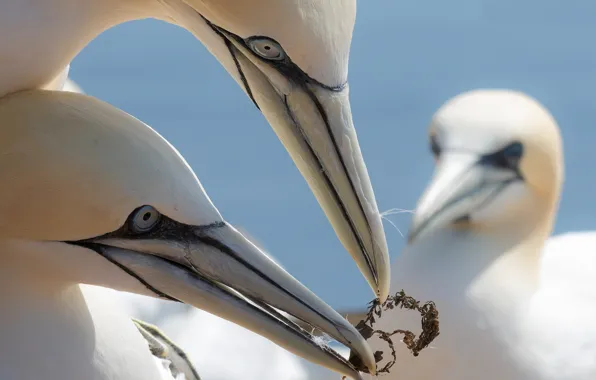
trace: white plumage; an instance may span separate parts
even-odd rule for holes
[[[212,380],[235,380],[241,378],[245,380],[338,380],[341,376],[334,372],[300,358],[257,334],[204,311],[182,304],[165,301],[154,298],[126,292],[121,292],[110,289],[104,289],[110,296],[112,302],[117,302],[124,314],[158,326],[162,330],[178,345],[183,349],[202,378]],[[166,378],[173,378],[170,368],[170,360],[155,357],[158,368]],[[65,82],[63,90],[80,93],[84,93],[81,87],[69,77]],[[335,347],[344,357],[348,357],[348,350],[344,347]],[[100,288],[95,288],[95,292],[101,292]],[[175,380],[190,380],[185,378]]]

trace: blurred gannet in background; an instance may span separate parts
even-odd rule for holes
[[[524,94],[502,90],[479,90],[462,94],[449,101],[435,114],[430,127],[430,145],[437,164],[434,176],[418,203],[413,218],[407,247],[394,263],[392,292],[402,289],[420,301],[435,301],[440,314],[441,335],[418,357],[407,354],[405,346],[398,344],[398,361],[391,374],[379,377],[388,379],[513,380],[587,380],[596,378],[596,257],[595,251],[570,245],[570,236],[554,237],[544,251],[543,247],[552,230],[564,176],[562,142],[556,122],[545,108]],[[420,318],[417,313],[385,312],[374,328],[390,331],[396,328],[420,331]],[[391,357],[386,344],[375,337],[369,339],[374,351],[383,349],[385,360]]]
[[[187,303],[224,318],[260,334],[302,357],[354,378],[360,376],[343,360],[276,310],[281,310],[318,328],[359,354],[373,371],[376,366],[370,348],[353,327],[331,308],[272,261],[251,242],[222,219],[189,166],[173,147],[152,129],[127,114],[93,98],[74,93],[38,90],[13,94],[0,99],[1,146],[0,169],[0,246],[3,261],[0,267],[0,301],[2,305],[0,378],[89,379],[162,379],[145,340],[105,287]]]
[[[388,250],[374,194],[352,121],[347,82],[349,53],[356,12],[356,0],[329,1],[325,0],[120,0],[5,0],[0,3],[0,96],[21,90],[38,88],[61,89],[68,75],[69,63],[96,36],[113,26],[132,20],[154,18],[181,26],[197,37],[220,62],[262,112],[288,151],[316,197],[341,241],[355,261],[377,296],[384,300],[388,296],[390,274]]]

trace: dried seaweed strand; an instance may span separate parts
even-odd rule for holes
[[[366,340],[374,335],[378,335],[381,340],[386,341],[391,351],[392,360],[386,364],[383,368],[377,371],[377,373],[389,373],[391,368],[394,366],[397,360],[395,345],[392,339],[392,335],[399,334],[403,335],[403,342],[414,356],[418,356],[421,351],[428,346],[439,334],[439,314],[433,302],[427,302],[420,307],[420,302],[411,297],[407,296],[403,290],[390,297],[381,305],[377,298],[369,303],[369,310],[366,317],[355,326]],[[412,331],[399,329],[389,332],[373,329],[378,318],[382,316],[383,311],[391,310],[397,307],[401,309],[416,310],[421,314],[422,318],[421,322],[422,328],[422,333],[417,337]],[[350,356],[350,363],[356,367],[359,371],[368,373],[367,369],[357,356]],[[378,350],[375,354],[375,359],[378,364],[383,358],[383,352]]]

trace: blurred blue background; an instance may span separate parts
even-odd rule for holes
[[[562,128],[566,152],[566,182],[555,232],[596,229],[596,204],[593,199],[596,156],[596,48],[593,41],[596,36],[596,2],[585,0],[420,0],[416,2],[389,0],[360,0],[350,62],[351,98],[355,124],[381,211],[393,208],[412,209],[432,172],[432,160],[427,147],[426,126],[433,112],[447,99],[463,91],[481,87],[498,87],[522,90],[535,97],[550,109]],[[344,309],[363,308],[373,295],[344,249],[297,169],[265,120],[228,74],[197,40],[182,29],[150,19],[122,25],[99,36],[73,62],[70,76],[88,93],[121,108],[154,127],[177,147],[198,175],[210,196],[227,220],[243,228],[266,248],[284,267],[334,307]],[[392,259],[398,255],[405,241],[389,223],[385,223]],[[409,214],[391,217],[400,230],[407,232]]]

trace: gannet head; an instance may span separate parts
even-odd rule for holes
[[[434,176],[418,203],[413,219],[409,236],[410,242],[437,228],[449,226],[477,229],[492,228],[496,225],[512,226],[536,216],[536,209],[546,209],[554,213],[563,179],[562,142],[557,124],[548,111],[535,100],[521,93],[503,90],[478,90],[462,94],[450,100],[436,112],[430,126],[430,146],[436,160],[436,168]],[[554,218],[548,214],[541,217]]]
[[[383,300],[388,296],[390,276],[388,250],[375,198],[353,124],[349,99],[348,76],[348,61],[356,10],[356,0],[329,1],[325,0],[187,0],[182,2],[167,0],[173,20],[194,33],[217,58],[261,111],[274,129],[312,189],[338,236],[357,264],[377,296]]]
[[[153,130],[134,118],[102,102],[78,93],[40,91],[12,94],[0,100],[0,180],[4,185],[0,187],[0,240],[5,265],[18,258],[44,275],[70,283],[88,283],[190,304],[236,323],[266,337],[300,356],[352,377],[359,378],[357,372],[338,355],[316,343],[311,336],[276,310],[281,310],[320,329],[357,352],[374,371],[375,363],[371,350],[353,326],[279,266],[222,218],[189,166],[173,147]]]

